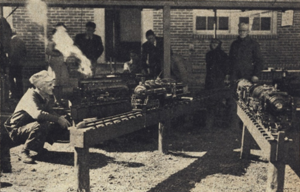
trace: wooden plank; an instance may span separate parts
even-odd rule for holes
[[[67,1],[55,0],[45,0],[48,6],[53,7],[116,7],[131,7],[154,8],[162,8],[165,6],[169,6],[172,8],[179,8],[202,9],[208,9],[206,8],[215,9],[248,9],[275,10],[300,9],[300,2],[296,0],[286,1],[280,0],[282,1],[266,0],[262,1],[258,0],[205,0],[201,1],[197,0],[191,0],[187,1],[183,0],[165,0],[161,1],[157,0],[146,0],[148,1],[140,0],[113,0],[109,1],[85,0],[86,1],[78,0],[71,0]],[[7,6],[24,6],[27,1],[21,0],[1,0],[0,5]]]
[[[290,138],[291,145],[289,145],[289,148],[288,148],[290,152],[288,162],[292,169],[300,176],[300,132],[299,127],[294,126],[296,128],[288,133],[289,134],[288,138]]]
[[[277,156],[275,160],[276,161],[269,161],[268,173],[267,186],[267,192],[283,192],[284,188],[285,165],[285,149],[286,149],[284,140],[285,134],[284,132],[279,132],[277,146],[277,150],[276,152]]]
[[[164,6],[163,11],[163,27],[164,45],[164,52],[163,71],[163,77],[166,78],[170,78],[171,76],[171,55],[170,47],[171,49],[170,31],[171,16],[170,13],[170,6]]]
[[[243,125],[242,139],[241,144],[240,159],[248,159],[250,155],[251,147],[250,149],[251,145],[251,141],[252,141],[251,135],[248,130],[246,126],[245,125],[244,123]]]
[[[265,153],[269,154],[270,150],[270,144],[269,142],[263,134],[254,124],[251,120],[250,118],[243,110],[238,104],[237,107],[237,113],[239,117],[243,122],[247,128],[249,132],[255,140],[256,142],[259,146],[264,152]],[[263,129],[262,131],[264,131]],[[264,133],[266,133],[265,131]],[[270,139],[271,141],[271,138]]]
[[[76,170],[77,176],[77,192],[90,192],[90,186],[89,167],[89,148],[76,148],[75,146],[74,155],[74,165]]]
[[[158,150],[161,154],[162,153],[166,154],[168,151],[168,140],[167,136],[169,136],[165,133],[167,133],[168,129],[170,129],[170,120],[166,119],[165,121],[159,122],[158,129]]]
[[[69,127],[70,135],[70,145],[74,147],[83,148],[85,147],[85,136],[84,138],[85,130],[83,129],[78,129],[75,127],[71,127],[70,129]]]
[[[275,140],[270,142],[270,146],[271,146],[268,160],[272,162],[276,161],[277,155],[277,141]]]
[[[96,144],[98,144],[104,141],[115,138],[141,129],[144,128],[144,117],[139,117],[134,119],[122,122],[118,124],[114,124],[99,128],[92,129],[86,132],[84,136],[86,141],[87,141],[86,145],[88,146],[92,146]]]

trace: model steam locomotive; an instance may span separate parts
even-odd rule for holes
[[[170,79],[158,79],[156,80],[148,80],[144,82],[140,82],[140,84],[134,89],[134,93],[132,94],[131,103],[133,107],[133,109],[156,109],[163,106],[164,105],[173,99],[177,98],[187,93],[188,93],[188,88],[182,83],[174,81],[176,80]]]
[[[128,85],[120,76],[114,75],[109,75],[101,78],[93,78],[80,80],[78,83],[78,87],[74,88],[71,101],[72,103],[71,112],[73,119],[80,120],[89,117],[96,117],[101,118],[129,111],[131,110],[130,97],[130,91]]]
[[[297,107],[294,102],[294,98],[286,92],[282,92],[272,85],[265,85],[254,84],[244,79],[243,79],[238,82],[237,89],[238,100],[243,104],[247,106],[248,110],[252,113],[254,118],[266,128],[273,133],[283,130],[288,130],[292,128],[296,122],[296,109]]]

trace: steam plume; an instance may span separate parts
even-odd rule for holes
[[[57,31],[53,36],[53,40],[56,44],[56,49],[60,51],[63,55],[66,61],[67,57],[71,56],[71,54],[78,58],[81,62],[78,71],[88,76],[91,76],[92,74],[91,68],[91,64],[90,60],[85,57],[79,49],[79,48],[73,45],[73,41],[69,36],[66,30],[63,26],[56,27]],[[39,39],[45,38],[44,39],[45,45],[45,49],[48,42],[46,33],[47,31],[47,19],[48,21],[47,14],[48,10],[47,9],[47,5],[44,1],[40,0],[27,0],[27,6],[26,4],[27,11],[31,20],[39,25],[44,27],[44,35],[39,35]]]
[[[84,55],[83,55],[81,51],[78,47],[74,45],[74,43],[72,39],[68,34],[66,30],[63,26],[59,26],[57,27],[56,28],[56,32],[53,36],[53,39],[52,39],[55,43],[56,44],[55,49],[59,50],[63,55],[65,60],[70,56],[73,55],[79,59],[80,59],[81,62],[78,71],[88,76],[90,76],[92,75],[91,64],[90,60]]]
[[[32,21],[43,27],[44,31],[43,37],[44,35],[44,39],[45,45],[44,43],[44,48],[46,51],[46,44],[47,46],[46,40],[47,42],[47,24],[48,20],[47,15],[48,12],[47,5],[44,1],[38,0],[27,0],[27,4],[26,6],[29,17]]]

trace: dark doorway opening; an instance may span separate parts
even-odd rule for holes
[[[105,53],[106,61],[114,61],[115,58],[117,62],[124,62],[129,60],[129,51],[134,50],[139,53],[141,48],[141,9],[106,9],[105,12]]]

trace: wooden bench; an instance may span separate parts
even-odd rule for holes
[[[261,125],[252,117],[251,113],[247,111],[246,107],[237,100],[237,114],[243,123],[243,130],[241,143],[241,147],[240,158],[248,159],[250,155],[251,145],[251,141],[254,139],[259,146],[268,162],[267,185],[266,192],[283,192],[284,186],[285,169],[286,159],[288,152],[290,140],[285,140],[285,131],[279,131],[276,138],[265,128]]]
[[[111,139],[154,125],[158,125],[158,152],[165,153],[168,151],[167,146],[167,131],[170,127],[171,121],[172,119],[180,116],[192,114],[197,110],[205,108],[209,103],[211,99],[221,99],[231,96],[231,91],[227,89],[223,90],[211,91],[204,92],[191,100],[176,100],[172,103],[168,104],[161,108],[154,110],[149,110],[144,112],[140,111],[132,111],[125,113],[112,116],[106,118],[98,119],[88,123],[85,127],[81,128],[75,126],[70,128],[70,143],[74,148],[74,164],[77,175],[77,192],[90,192],[89,161],[89,148],[104,141]]]

